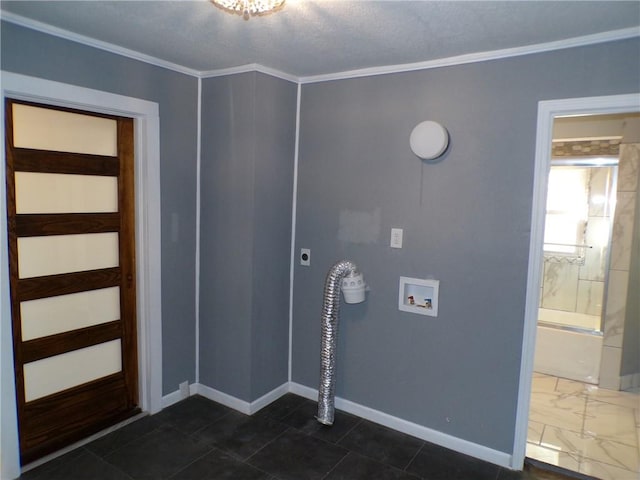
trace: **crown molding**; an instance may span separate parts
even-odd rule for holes
[[[389,74],[445,67],[508,58],[571,48],[632,38],[640,36],[640,28],[636,27],[622,29],[545,43],[505,49],[468,54],[422,62],[366,68],[320,75],[299,77],[299,82],[303,84]]]
[[[167,61],[129,49],[107,42],[102,41],[50,25],[2,10],[0,10],[0,19],[23,27],[92,47],[149,64],[192,76],[198,77],[200,72],[196,70],[171,62]]]
[[[330,81],[431,69],[515,57],[632,38],[640,36],[640,27],[633,27],[538,44],[462,55],[421,62],[374,67],[310,76],[297,76],[256,63],[214,70],[200,71],[167,61],[110,43],[98,40],[5,11],[0,9],[0,19],[27,28],[136,60],[198,78],[208,78],[250,72],[259,72],[298,84],[306,84]]]
[[[298,84],[300,82],[300,78],[282,71],[270,68],[257,63],[252,63],[239,66],[213,70],[199,72],[199,76],[202,78],[210,78],[235,74],[251,72],[259,72],[288,81]]]

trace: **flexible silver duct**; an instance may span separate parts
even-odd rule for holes
[[[332,425],[334,420],[335,382],[336,360],[336,349],[340,301],[341,283],[345,276],[357,274],[357,266],[349,260],[342,260],[333,265],[327,274],[325,281],[321,325],[321,360],[320,381],[318,399],[318,411],[317,420],[324,425]]]

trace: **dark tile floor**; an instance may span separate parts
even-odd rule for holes
[[[527,465],[524,472],[515,472],[457,453],[337,410],[334,427],[324,427],[315,420],[316,403],[298,396],[288,394],[250,417],[199,396],[192,397],[172,406],[153,416],[143,418],[121,429],[25,473],[20,478],[24,480],[157,480],[161,479],[184,480],[361,480],[561,480],[569,478]]]

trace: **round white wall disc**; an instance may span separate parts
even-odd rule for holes
[[[410,136],[410,145],[412,150],[419,158],[427,160],[435,159],[444,153],[448,145],[449,137],[447,130],[443,126],[436,122],[432,121],[423,121],[414,128]]]

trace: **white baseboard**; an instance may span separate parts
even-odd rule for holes
[[[166,408],[182,400],[183,398],[179,389],[166,395],[162,397],[161,401],[161,405],[162,409]],[[191,395],[194,393],[190,393]]]
[[[336,396],[335,403],[336,408],[389,428],[482,460],[507,468],[511,468],[512,455],[504,452],[499,451],[425,427]],[[273,402],[288,392],[316,401],[318,397],[318,390],[293,382],[286,382],[253,402],[248,402],[237,398],[202,384],[190,384],[190,395],[198,394],[247,415],[251,415]],[[163,409],[181,400],[180,391],[178,390],[163,397],[162,401]]]
[[[336,408],[392,429],[479,459],[507,468],[511,468],[512,455],[504,452],[499,451],[462,439],[422,426],[342,398],[336,396],[335,403]],[[318,390],[290,381],[289,388],[290,392],[315,401],[318,397]]]
[[[193,384],[192,387],[194,387],[195,393],[240,412],[247,415],[251,415],[251,403],[237,398],[202,384]]]
[[[197,394],[247,415],[251,415],[273,402],[285,394],[289,392],[289,383],[286,382],[252,402],[248,402],[237,398],[220,391],[199,383],[189,384],[189,390],[190,396]],[[177,390],[162,397],[162,408],[166,408],[178,402],[183,399],[180,390]]]
[[[250,403],[250,414],[253,414],[265,407],[289,392],[289,382],[285,382],[280,386],[257,399]]]

